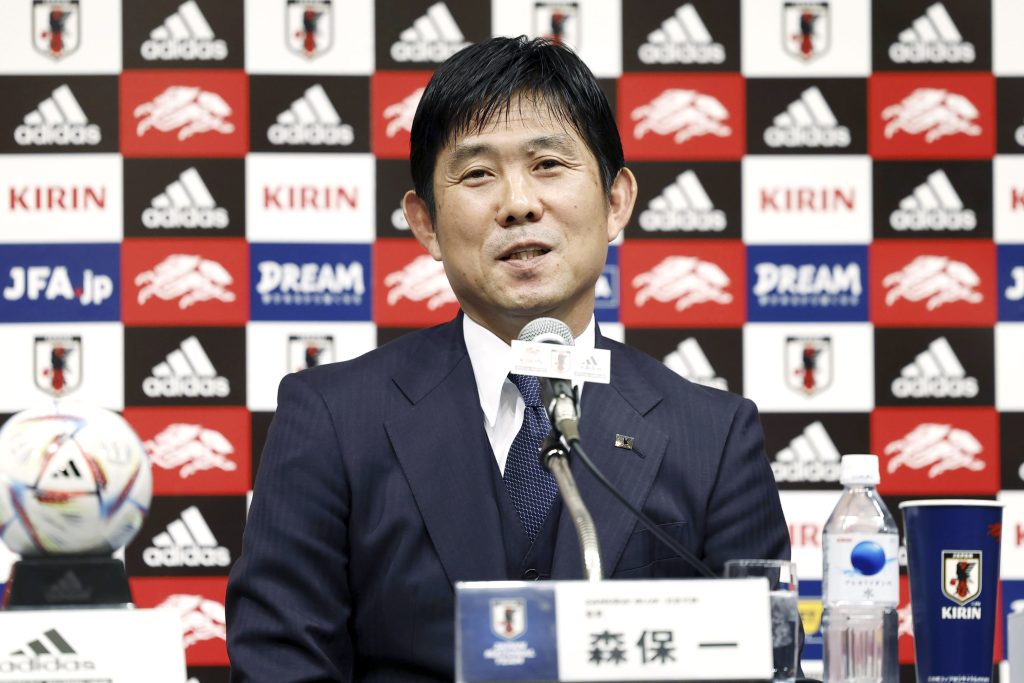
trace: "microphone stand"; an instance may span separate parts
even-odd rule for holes
[[[562,445],[557,430],[552,429],[540,449],[540,464],[550,471],[556,480],[564,502],[570,512],[579,540],[583,562],[584,578],[592,583],[602,581],[602,568],[596,529],[591,516],[580,495],[568,464],[568,453]]]

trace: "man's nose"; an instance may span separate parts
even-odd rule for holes
[[[524,173],[513,173],[506,176],[503,180],[503,191],[496,214],[496,221],[507,228],[519,224],[539,221],[543,214],[543,207],[535,187],[528,175]]]

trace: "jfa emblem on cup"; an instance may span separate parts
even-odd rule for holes
[[[942,574],[942,589],[945,596],[960,605],[964,605],[978,598],[981,594],[982,582],[982,551],[943,551],[942,556],[943,569]]]
[[[491,604],[491,628],[494,635],[503,639],[510,640],[517,638],[526,631],[526,607],[524,599],[492,599]]]

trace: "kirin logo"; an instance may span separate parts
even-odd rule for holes
[[[717,98],[689,89],[667,89],[647,104],[635,108],[631,113],[632,120],[637,121],[633,131],[634,138],[640,140],[649,132],[659,135],[667,136],[671,135],[675,143],[681,144],[691,139],[707,135],[713,135],[719,137],[728,137],[732,135],[732,128],[723,122],[731,116],[728,110]]]

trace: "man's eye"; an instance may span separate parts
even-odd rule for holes
[[[553,169],[558,167],[562,165],[558,160],[554,159],[544,159],[538,164],[539,168],[547,170]]]
[[[486,172],[482,169],[474,169],[465,173],[463,177],[464,180],[481,179],[486,177]]]

